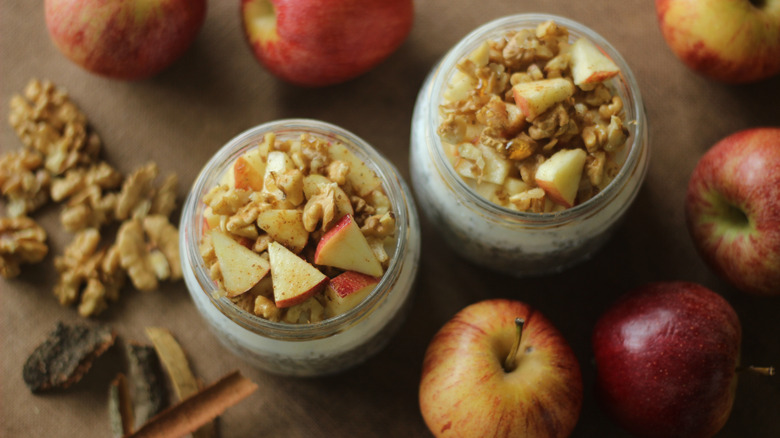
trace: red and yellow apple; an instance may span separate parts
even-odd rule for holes
[[[559,331],[538,311],[519,301],[500,299],[491,299],[467,306],[459,312],[439,330],[431,341],[425,354],[419,391],[419,400],[421,412],[428,427],[436,437],[568,437],[578,421],[583,395],[581,372],[575,355]]]
[[[414,13],[412,0],[241,0],[241,10],[245,35],[255,55],[270,72],[282,79],[291,83],[306,86],[325,86],[343,82],[356,77],[372,69],[396,50],[406,38],[411,29]]]
[[[181,56],[192,44],[205,20],[207,4],[204,0],[44,0],[46,24],[53,42],[67,58],[91,72],[116,79],[135,80],[149,77],[166,68]]]
[[[592,342],[597,371],[597,393],[606,411],[620,425],[635,436],[648,438],[689,437],[710,437],[720,430],[730,415],[734,400],[741,339],[741,328],[737,314],[724,298],[701,285],[684,282],[659,282],[642,286],[623,296],[600,316],[594,328]]]
[[[762,295],[780,295],[780,128],[761,127],[741,131],[728,136],[717,143],[701,157],[690,178],[685,203],[687,226],[693,241],[702,258],[717,272],[728,281],[742,291]]]
[[[668,45],[678,58],[694,71],[711,78],[729,83],[742,83],[758,81],[780,73],[780,0],[656,0],[655,5],[661,31]]]

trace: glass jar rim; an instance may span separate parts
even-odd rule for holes
[[[401,271],[402,259],[406,249],[410,214],[407,202],[411,202],[404,190],[399,173],[393,164],[367,142],[353,133],[336,125],[318,120],[302,118],[291,118],[272,121],[250,128],[235,136],[217,151],[198,174],[185,203],[181,217],[179,242],[183,269],[192,271],[200,290],[189,292],[206,294],[209,301],[225,316],[245,329],[269,338],[288,340],[309,340],[331,336],[353,325],[362,319],[389,294]],[[388,267],[377,285],[362,302],[345,313],[314,323],[296,324],[270,321],[239,308],[227,298],[213,296],[217,289],[209,274],[199,250],[199,244],[203,231],[203,197],[232,162],[242,153],[258,143],[264,134],[272,132],[279,137],[299,135],[305,133],[339,142],[358,155],[379,176],[396,218],[396,241]]]
[[[521,222],[529,226],[554,226],[571,221],[591,213],[593,209],[606,204],[620,193],[623,182],[629,178],[648,146],[648,133],[644,105],[636,78],[622,55],[602,36],[583,24],[562,16],[542,13],[524,13],[501,17],[481,25],[466,35],[443,56],[432,72],[426,98],[429,103],[424,119],[430,154],[452,188],[465,195],[471,203],[498,218],[511,222]],[[499,36],[508,31],[534,27],[539,24],[550,20],[566,28],[574,35],[584,36],[605,52],[619,67],[619,83],[623,89],[620,94],[631,103],[623,107],[631,112],[630,123],[626,124],[631,133],[630,148],[617,175],[604,189],[585,202],[557,212],[539,213],[516,211],[496,204],[481,196],[456,173],[445,153],[435,129],[440,119],[439,107],[446,82],[454,66],[486,39]],[[639,171],[645,172],[646,168]]]

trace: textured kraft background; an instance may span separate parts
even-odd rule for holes
[[[584,404],[574,437],[625,436],[605,416],[593,397],[594,369],[589,338],[597,317],[617,296],[638,285],[657,280],[697,281],[726,296],[743,321],[743,363],[780,366],[780,300],[745,296],[725,283],[706,267],[696,253],[684,225],[683,196],[689,176],[699,157],[717,140],[740,129],[762,125],[780,125],[780,77],[748,86],[726,86],[695,75],[678,62],[664,43],[656,23],[653,2],[645,0],[607,1],[420,0],[416,4],[416,22],[405,44],[378,68],[351,82],[322,89],[308,89],[287,85],[269,75],[253,58],[241,32],[238,0],[210,0],[206,22],[193,46],[178,62],[155,78],[138,82],[121,82],[90,75],[65,59],[50,42],[45,26],[42,1],[0,0],[0,149],[2,153],[22,146],[7,124],[9,98],[33,77],[48,78],[67,89],[103,139],[105,158],[125,174],[151,159],[159,164],[161,175],[176,171],[180,177],[179,195],[182,202],[199,169],[222,144],[243,130],[278,118],[309,117],[337,124],[361,136],[390,159],[408,180],[410,120],[414,101],[424,77],[445,51],[473,28],[501,16],[525,12],[560,14],[585,24],[611,41],[627,60],[638,79],[650,124],[651,163],[644,186],[613,240],[592,259],[559,275],[520,280],[470,265],[452,254],[429,221],[422,217],[422,258],[413,306],[407,322],[385,350],[362,365],[333,377],[306,379],[278,377],[254,369],[229,354],[214,337],[196,311],[182,282],[163,285],[159,291],[144,294],[125,288],[121,299],[95,320],[113,326],[123,341],[147,341],[142,328],[149,325],[168,327],[186,350],[195,373],[209,383],[237,368],[261,388],[220,417],[222,437],[430,437],[419,411],[416,397],[424,348],[439,327],[463,306],[490,297],[511,297],[535,305],[558,326],[575,350],[584,374]],[[117,347],[96,362],[91,372],[70,390],[33,396],[22,382],[21,371],[25,358],[58,321],[80,321],[75,309],[61,307],[51,293],[56,279],[52,260],[71,239],[59,226],[57,205],[34,214],[49,233],[50,255],[39,265],[25,267],[20,277],[0,282],[0,437],[106,437],[109,433],[106,407],[108,383],[122,367]],[[780,379],[745,375],[741,378],[732,415],[719,437],[780,437]]]

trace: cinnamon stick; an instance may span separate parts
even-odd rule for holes
[[[136,438],[171,438],[180,437],[194,431],[213,420],[227,409],[247,397],[258,388],[257,384],[242,376],[239,371],[234,371],[196,393],[165,410],[153,418],[129,437]]]

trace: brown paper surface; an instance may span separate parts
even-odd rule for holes
[[[193,46],[179,61],[154,78],[136,82],[113,81],[87,73],[67,60],[50,42],[44,21],[42,1],[0,0],[0,154],[22,146],[7,123],[9,98],[34,77],[47,78],[64,87],[89,118],[105,143],[104,157],[125,174],[151,159],[159,164],[161,174],[178,172],[180,203],[203,165],[220,146],[243,130],[278,118],[309,117],[337,124],[361,136],[390,159],[408,180],[410,121],[414,101],[424,77],[446,50],[472,29],[496,17],[523,12],[544,12],[562,15],[583,23],[610,40],[627,60],[641,85],[650,126],[651,165],[643,188],[613,240],[592,259],[559,275],[519,280],[471,265],[451,253],[431,223],[422,217],[422,259],[412,310],[405,325],[385,350],[361,366],[332,377],[308,379],[278,377],[257,370],[230,355],[199,316],[182,282],[164,283],[158,292],[142,293],[128,289],[98,320],[112,325],[123,339],[144,341],[144,326],[168,327],[189,355],[194,372],[209,383],[237,367],[261,389],[220,417],[219,426],[222,437],[429,436],[416,402],[424,348],[438,328],[463,306],[490,297],[514,297],[534,305],[554,321],[572,345],[583,369],[585,394],[583,410],[574,437],[623,436],[598,407],[593,390],[595,374],[589,335],[598,315],[613,299],[636,285],[659,280],[686,280],[702,283],[728,298],[742,319],[744,338],[742,353],[744,362],[780,365],[780,329],[777,322],[780,301],[747,296],[730,287],[707,268],[696,253],[684,225],[683,200],[688,178],[698,159],[717,140],[740,129],[761,125],[779,125],[780,77],[748,86],[727,86],[699,77],[685,68],[666,46],[657,27],[653,2],[644,0],[613,1],[429,0],[416,2],[416,22],[405,44],[378,68],[346,84],[312,90],[286,84],[269,75],[254,59],[242,35],[238,0],[210,1],[206,22]],[[52,206],[34,215],[49,232],[50,254],[42,264],[24,267],[21,277],[0,282],[0,437],[45,437],[56,436],[103,437],[109,434],[107,399],[109,383],[118,371],[119,349],[114,349],[95,363],[88,376],[67,391],[33,396],[22,382],[21,369],[26,357],[58,320],[79,321],[75,308],[60,307],[51,292],[56,279],[52,262],[71,238],[58,224],[59,208]],[[733,412],[720,437],[780,436],[780,380],[742,376]]]

